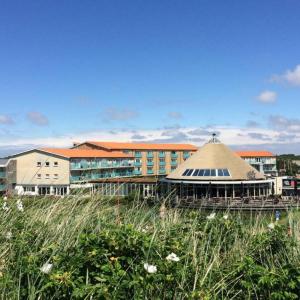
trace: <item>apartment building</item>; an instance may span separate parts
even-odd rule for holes
[[[82,184],[94,179],[118,177],[133,176],[134,164],[133,156],[119,151],[113,152],[98,150],[70,149],[45,148],[41,149],[35,149],[14,155],[8,159],[15,162],[16,172],[16,182],[13,189],[19,194],[36,195],[62,195],[69,194],[70,190],[77,185]]]
[[[0,195],[5,193],[7,188],[7,182],[6,175],[7,177],[6,170],[8,162],[8,159],[0,159]]]
[[[278,172],[277,171],[276,161],[276,157],[273,153],[266,151],[238,151],[237,154],[260,172],[266,175],[273,176],[277,176]]]
[[[182,162],[188,158],[198,149],[196,146],[188,144],[159,144],[137,143],[106,142],[100,142],[88,141],[80,144],[74,144],[73,149],[90,149],[107,151],[113,153],[117,151],[126,154],[132,155],[134,158],[134,175],[139,176],[165,176],[177,168]]]

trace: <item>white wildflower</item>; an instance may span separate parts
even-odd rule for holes
[[[223,219],[227,220],[229,216],[228,215],[224,215],[223,218]]]
[[[216,213],[212,213],[206,217],[208,218],[206,219],[210,220],[214,219],[216,215]]]
[[[166,260],[176,262],[177,262],[181,259],[174,253],[169,254],[166,258]]]
[[[7,196],[4,196],[3,200],[6,201],[7,201],[8,197],[7,199]]]
[[[9,230],[6,234],[6,239],[11,239],[12,237],[12,232],[10,231]]]
[[[17,200],[17,209],[22,212],[24,211],[23,204],[21,200],[19,200],[21,199]]]
[[[45,263],[40,269],[41,272],[45,274],[49,274],[51,271],[53,267],[53,264],[47,263]]]
[[[274,223],[270,223],[270,225],[269,223],[267,227],[271,230],[273,230],[275,227]]]
[[[144,268],[148,273],[152,274],[157,272],[157,267],[153,265],[151,265],[147,263],[144,264]]]
[[[7,206],[7,202],[4,202],[2,206],[2,208],[4,211],[8,211],[9,209],[8,204]]]

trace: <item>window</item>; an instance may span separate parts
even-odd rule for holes
[[[223,172],[224,176],[230,176],[228,169],[223,169]]]
[[[58,162],[54,162],[54,167],[58,167]]]
[[[149,163],[152,163],[153,161],[153,159],[147,159],[148,164]]]
[[[37,162],[37,167],[41,167],[41,162]]]
[[[182,176],[186,176],[189,171],[189,169],[186,169],[182,175]]]
[[[41,174],[37,174],[37,178],[40,179],[41,179]]]
[[[58,174],[54,174],[54,179],[58,179]]]
[[[198,171],[198,176],[204,176],[204,169],[200,169],[199,173]]]
[[[208,177],[212,177],[221,176],[219,177],[226,176],[230,176],[228,169],[186,169],[182,175],[183,176],[189,176]]]
[[[164,158],[160,158],[159,161],[161,162],[165,162],[165,159]]]
[[[187,173],[186,176],[191,176],[192,172],[193,174],[194,169],[190,169]]]
[[[45,165],[47,167],[51,166],[50,165],[50,162],[46,162]]]
[[[46,179],[49,179],[51,177],[49,176],[51,175],[47,174],[45,175]]]
[[[193,174],[193,176],[198,176],[198,172],[201,170],[197,169],[196,169]]]
[[[204,175],[202,176],[208,176],[206,177],[210,176],[210,170],[209,169],[205,169],[204,171]]]

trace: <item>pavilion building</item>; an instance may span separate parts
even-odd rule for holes
[[[190,197],[195,200],[202,199],[221,198],[225,199],[244,198],[244,197],[253,198],[265,197],[274,193],[274,188],[272,184],[272,180],[267,180],[263,174],[253,167],[225,145],[221,143],[213,134],[213,138],[179,166],[176,170],[171,173],[162,181],[167,184],[167,191],[175,191],[177,199],[185,199]]]

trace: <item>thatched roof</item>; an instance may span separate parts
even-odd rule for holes
[[[264,175],[259,172],[226,146],[215,139],[212,139],[211,141],[203,146],[188,159],[177,167],[178,168],[168,175],[165,179],[176,180],[186,180],[209,181],[220,181],[259,180],[265,179]],[[206,172],[202,170],[213,170],[210,172]],[[192,170],[194,171],[187,172],[187,170]]]

